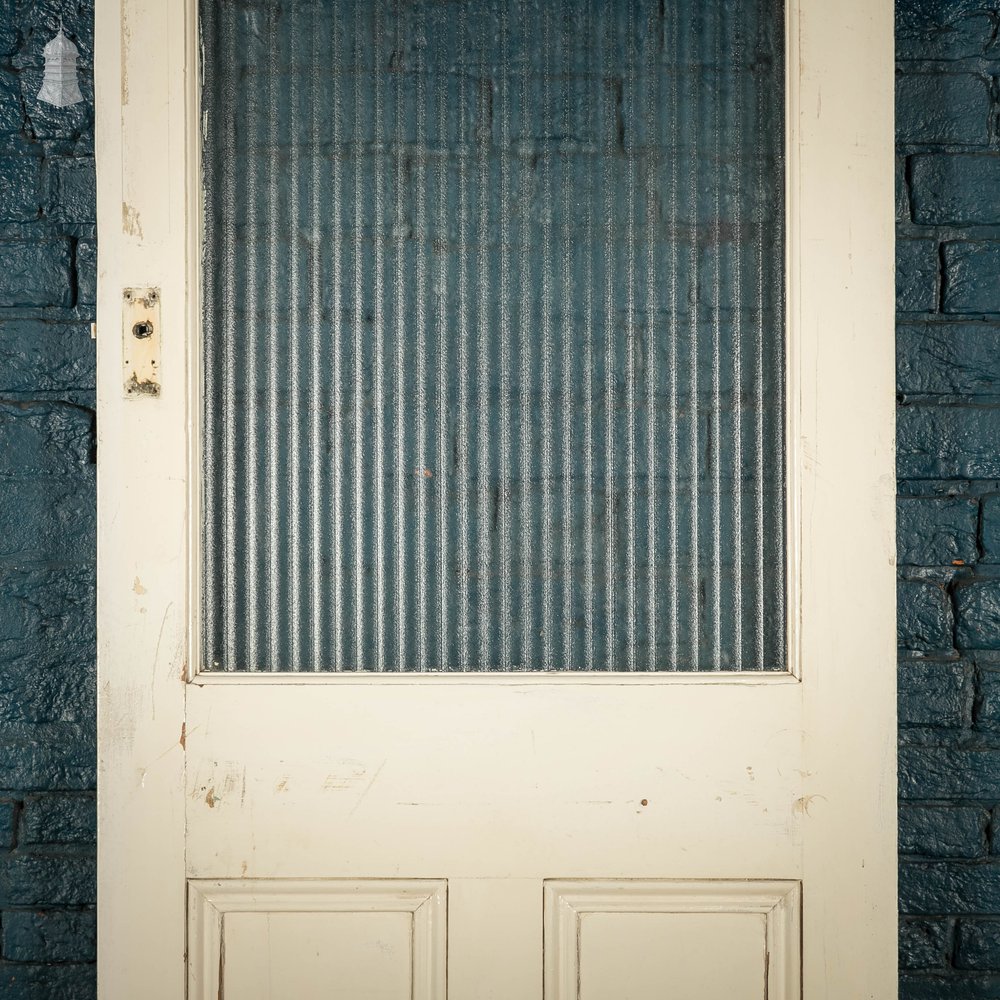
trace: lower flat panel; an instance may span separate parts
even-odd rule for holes
[[[819,822],[820,799],[806,816],[801,802],[822,787],[802,773],[801,685],[768,682],[755,686],[648,686],[389,685],[298,686],[188,685],[187,876],[194,878],[278,877],[391,878],[400,872],[416,878],[693,878],[800,878],[801,841],[809,823]]]
[[[545,966],[546,1000],[695,1000],[789,1000],[800,995],[799,886],[796,882],[727,881],[631,881],[601,882],[580,880],[545,883]]]
[[[355,1000],[362,996],[375,1000],[444,1000],[446,993],[446,882],[437,881],[369,880],[194,880],[189,883],[189,997],[193,1000],[224,997],[228,1000]]]
[[[717,997],[729,1000],[765,1000],[765,953],[762,946],[766,919],[759,914],[736,914],[593,913],[580,919],[579,935],[581,995],[591,1000],[616,1000],[624,996],[644,1000],[668,996],[682,1000],[704,1000]]]

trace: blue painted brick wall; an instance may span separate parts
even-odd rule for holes
[[[902,1000],[982,1000],[1000,998],[1000,99],[1000,0],[897,0],[897,311],[900,786],[900,952]]]
[[[95,709],[94,562],[95,558],[94,349],[89,326],[94,317],[95,255],[95,203],[92,96],[93,0],[0,0],[0,995],[6,1000],[85,1000],[95,996]],[[61,111],[35,102],[42,71],[42,48],[55,32],[60,14],[82,53],[83,105]]]

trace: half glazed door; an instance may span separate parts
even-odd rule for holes
[[[895,997],[892,153],[892,5],[882,0],[667,0],[98,0],[100,627],[100,995],[105,999],[378,1000],[852,1000]]]

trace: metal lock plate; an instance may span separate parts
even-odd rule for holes
[[[160,295],[159,288],[126,288],[123,293],[123,376],[125,396],[129,398],[156,397],[160,395],[160,352],[161,338]]]

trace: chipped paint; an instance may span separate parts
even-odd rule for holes
[[[122,202],[122,228],[125,235],[137,238],[141,240],[143,236],[141,217],[137,209],[125,202]]]
[[[131,29],[128,14],[129,7],[125,4],[122,9],[120,34],[121,54],[121,102],[122,110],[129,105],[128,54],[131,42]]]
[[[140,381],[134,372],[125,385],[126,394],[130,396],[141,395],[157,397],[160,393],[160,386],[156,382],[149,380]]]
[[[161,317],[159,288],[126,288],[123,292],[123,362],[124,390],[126,398],[159,397],[161,388],[160,381]]]
[[[807,794],[796,799],[793,805],[793,814],[800,816],[811,816],[810,809],[814,801],[825,797],[813,794]]]

